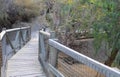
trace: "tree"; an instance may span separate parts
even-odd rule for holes
[[[106,65],[111,66],[112,66],[112,65],[115,61],[117,58],[117,63],[119,63],[120,61],[120,57],[116,57],[119,55],[120,45],[120,25],[119,27],[120,23],[119,24],[120,20],[120,8],[119,10],[120,4],[119,6],[120,1],[118,0],[106,0],[100,3],[103,5],[101,5],[102,9],[105,14],[105,16],[103,17],[98,21],[94,24],[94,28],[95,44],[97,49],[101,46],[104,41],[104,45],[105,44],[107,51],[108,55],[108,59],[105,62]],[[119,65],[120,65],[120,64],[116,64]]]
[[[94,38],[94,41],[96,53],[100,48],[103,43],[106,47],[106,49],[105,50],[108,57],[108,58],[105,62],[106,65],[111,66],[113,65],[111,64],[120,65],[120,52],[119,54],[120,46],[120,12],[120,0],[64,0],[58,1],[60,0],[55,0],[55,4],[56,3],[60,5],[60,9],[59,13],[61,17],[61,21],[60,24],[59,29],[64,30],[69,33],[73,33],[72,34],[75,39],[77,37],[74,35],[78,34],[75,32],[81,32],[83,30],[89,33],[91,32],[88,32],[92,29],[93,30],[92,34]],[[69,40],[70,37],[66,38]],[[80,37],[80,35],[78,35],[76,36]],[[51,17],[50,17],[51,19],[53,18]]]

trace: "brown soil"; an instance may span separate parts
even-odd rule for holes
[[[73,63],[69,63],[65,61],[65,58],[68,57],[68,56],[62,53],[59,54],[58,67],[59,71],[66,77],[105,77],[105,76],[99,73],[93,69],[81,63],[77,62]]]
[[[105,76],[99,73],[93,69],[77,61],[66,55],[62,53],[59,53],[58,68],[61,73],[66,77],[105,77]],[[89,38],[91,39],[86,39],[74,40],[74,42],[71,46],[70,44],[70,47],[78,52],[83,54],[102,63],[104,63],[107,58],[107,56],[105,52],[105,48],[106,47],[102,46],[97,54],[95,54],[94,46],[93,43],[93,39]]]

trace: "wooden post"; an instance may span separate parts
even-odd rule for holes
[[[57,63],[58,56],[58,53],[57,49],[53,48],[55,47],[50,46],[49,61],[49,62],[52,66],[56,68],[57,66],[58,61]],[[51,38],[55,38],[55,32],[51,32],[50,34],[51,34],[50,38],[53,39]],[[49,77],[56,77],[50,70],[49,72]]]
[[[48,77],[48,72],[46,66],[45,57],[44,52],[45,54],[45,51],[44,47],[45,49],[44,44],[44,40],[43,36],[39,31],[39,47],[38,51],[39,49],[38,57],[40,62],[41,62],[43,69],[47,76]]]
[[[7,58],[6,53],[6,35],[3,34],[3,36],[0,41],[0,67],[1,65],[0,69],[1,67],[0,73],[1,71],[0,76],[3,77],[7,77],[5,76],[6,70],[6,62]],[[7,30],[5,29],[4,27],[3,31]]]
[[[40,37],[40,31],[39,33],[39,38],[38,49],[38,59],[40,60],[41,48]]]

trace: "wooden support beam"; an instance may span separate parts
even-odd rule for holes
[[[49,63],[55,68],[57,68],[57,65],[58,61],[57,63],[58,59],[58,53],[57,49],[51,46],[50,47],[49,59]],[[53,38],[54,40],[56,33],[55,32],[51,32],[50,34],[50,38]],[[52,71],[49,71],[49,77],[56,77]]]

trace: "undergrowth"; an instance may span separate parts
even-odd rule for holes
[[[37,1],[31,0],[9,0],[11,1],[8,0],[8,2],[6,1],[7,2],[2,1],[0,4],[0,8],[3,8],[1,9],[0,10],[0,31],[2,31],[2,28],[8,28],[6,29],[12,28],[12,23],[13,25],[16,21],[29,22],[31,18],[33,18],[39,15],[42,10],[42,7],[40,5],[43,3],[39,0],[35,0]]]

